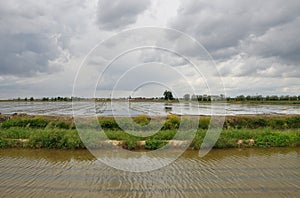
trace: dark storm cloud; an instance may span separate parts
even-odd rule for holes
[[[123,28],[127,26],[136,22],[138,15],[144,12],[150,5],[150,1],[148,0],[112,0],[114,1],[106,0],[99,0],[98,5],[98,22],[99,26],[101,29],[110,30]]]
[[[210,52],[216,61],[225,62],[240,54],[245,54],[262,62],[261,59],[272,59],[278,63],[287,66],[296,72],[299,68],[300,60],[299,56],[300,52],[300,2],[296,0],[287,1],[279,0],[265,1],[251,0],[246,0],[242,1],[236,0],[223,1],[219,0],[208,1],[194,0],[183,1],[178,11],[178,14],[170,23],[172,27],[187,33],[194,37],[203,44],[206,49]],[[271,71],[272,62],[268,62],[269,65],[259,65],[256,63],[250,65],[247,59],[243,59],[244,63],[238,66],[234,65],[230,66],[231,72],[228,68],[223,72],[226,74],[237,74],[238,76],[263,74],[267,76],[267,71]],[[233,70],[240,70],[238,73]],[[273,70],[271,75],[275,75]],[[260,73],[261,70],[266,71]],[[282,75],[278,72],[278,76]]]
[[[252,36],[247,40],[243,41],[241,46],[247,53],[259,56],[270,57],[280,57],[283,61],[283,63],[292,64],[300,64],[300,37],[299,39],[300,31],[300,13],[299,16],[288,23],[270,28],[264,35],[258,37]]]
[[[56,44],[50,39],[40,34],[18,34],[10,35],[0,34],[0,45],[4,47],[0,49],[0,71],[2,76],[7,74],[14,75],[20,75],[24,76],[29,75],[33,75],[38,72],[41,73],[50,73],[55,71],[59,68],[55,67],[51,67],[49,64],[49,60],[52,60],[59,56],[59,52],[56,48]]]
[[[61,58],[63,50],[64,50],[68,47],[71,33],[75,34],[81,24],[76,22],[74,13],[80,16],[80,10],[84,1],[59,1],[59,5],[57,1],[39,1],[27,0],[25,1],[15,0],[10,1],[0,1],[0,75],[27,76],[32,76],[41,73],[52,73],[63,69],[63,66],[59,64],[56,60]],[[73,13],[73,18],[69,13]]]

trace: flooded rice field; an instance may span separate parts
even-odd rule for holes
[[[43,115],[72,115],[74,110],[75,115],[94,115],[96,114],[100,116],[133,116],[141,114],[146,114],[154,116],[160,116],[168,114],[189,115],[234,115],[257,114],[300,114],[300,105],[264,105],[232,104],[227,104],[224,106],[216,103],[213,107],[209,104],[185,103],[174,103],[152,102],[112,102],[114,103],[106,102],[99,102],[95,103],[91,102],[77,102],[73,104],[73,108],[71,102],[0,102],[0,113],[4,114],[21,113]]]
[[[124,172],[105,165],[99,162],[86,150],[38,150],[16,149],[0,149],[0,191],[1,197],[56,197],[88,197],[92,196],[105,197],[194,197],[255,197],[300,197],[300,148],[274,148],[272,149],[235,149],[213,150],[203,158],[199,157],[197,151],[187,151],[172,164],[154,171],[141,173]]]

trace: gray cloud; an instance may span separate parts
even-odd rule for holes
[[[285,1],[281,0],[258,1],[242,0],[218,0],[206,1],[202,0],[168,1],[162,3],[158,0],[117,0],[113,1],[103,0],[96,1],[82,0],[58,0],[46,1],[24,0],[0,1],[0,98],[24,96],[63,95],[69,96],[77,69],[84,57],[95,44],[106,39],[116,32],[128,27],[146,25],[165,25],[182,31],[197,39],[212,55],[230,93],[238,94],[243,93],[292,94],[299,92],[300,64],[300,2],[296,0]],[[217,72],[212,70],[213,64],[208,62],[206,53],[200,50],[196,43],[189,43],[182,35],[168,31],[163,35],[153,30],[148,29],[144,31],[129,32],[111,42],[106,42],[90,61],[90,66],[96,69],[105,62],[128,49],[139,47],[141,43],[147,46],[161,46],[175,51],[183,55],[200,67],[203,76],[215,79]],[[109,89],[118,76],[132,67],[142,63],[157,62],[173,66],[183,74],[190,77],[189,82],[201,91],[204,84],[183,58],[172,53],[159,50],[144,50],[131,52],[116,62],[114,67],[107,71],[104,87]],[[133,72],[131,81],[122,83],[122,89],[127,90],[137,82],[152,76],[157,80],[164,79],[174,86],[184,85],[179,79],[165,78],[169,71],[157,69],[152,72],[148,71],[138,75]],[[91,82],[93,75],[98,76],[95,72],[87,72],[82,76],[83,87],[94,86],[95,82]],[[152,38],[148,43],[146,38]],[[178,3],[180,5],[176,13]]]
[[[178,10],[178,15],[169,23],[172,27],[187,33],[194,37],[204,45],[204,46],[219,63],[226,62],[241,54],[245,54],[259,62],[245,62],[240,64],[227,66],[227,69],[223,68],[223,74],[228,75],[244,76],[251,75],[267,75],[269,70],[272,71],[272,75],[282,76],[282,70],[274,66],[274,62],[263,61],[266,59],[271,59],[293,71],[285,74],[288,76],[294,76],[299,68],[300,60],[299,56],[300,52],[300,39],[298,35],[300,35],[300,2],[295,0],[287,1],[278,0],[270,1],[238,1],[234,0],[224,1],[217,0],[209,1],[189,0],[183,2]],[[243,59],[242,62],[250,60]],[[262,62],[267,65],[261,65]]]
[[[0,75],[31,76],[41,73],[51,73],[59,71],[63,69],[63,65],[59,63],[58,59],[63,59],[64,54],[63,51],[67,51],[70,41],[70,34],[74,35],[80,31],[80,24],[69,14],[72,13],[80,16],[80,15],[84,6],[84,1],[58,1],[43,1],[37,2],[32,0],[22,1],[14,0],[10,1],[0,1],[0,16],[1,20],[0,25]]]
[[[125,27],[136,22],[138,15],[145,11],[150,5],[150,1],[148,0],[142,0],[144,1],[138,0],[116,0],[112,1],[108,0],[99,0],[98,5],[98,24],[101,29],[110,30],[116,29],[120,29]]]
[[[300,64],[300,58],[299,56],[300,52],[300,37],[299,39],[300,31],[300,13],[298,17],[285,24],[276,26],[269,29],[263,35],[259,36],[255,36],[253,35],[241,42],[241,48],[244,49],[247,53],[258,56],[269,57],[279,57],[284,63],[293,64]]]
[[[56,43],[52,40],[40,34],[22,34],[8,35],[0,34],[0,46],[7,46],[3,49],[0,49],[0,58],[1,62],[0,67],[1,75],[11,74],[12,75],[20,75],[24,76],[29,75],[33,75],[38,72],[41,73],[50,73],[55,71],[59,69],[58,67],[51,67],[49,61],[54,59],[59,56],[59,49],[56,48]]]

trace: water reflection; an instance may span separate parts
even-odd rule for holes
[[[0,113],[4,114],[21,113],[51,115],[72,115],[74,111],[78,115],[93,115],[96,113],[100,116],[126,116],[130,115],[133,116],[143,114],[158,116],[163,116],[170,113],[188,115],[211,115],[211,104],[199,104],[194,102],[174,103],[152,102],[114,102],[112,106],[110,102],[98,102],[95,104],[92,102],[76,102],[73,109],[71,102],[0,102]],[[229,115],[252,114],[300,114],[300,105],[252,105],[226,104],[226,114]],[[223,110],[221,104],[218,108],[218,104],[214,104],[214,110],[217,115],[223,114]]]
[[[12,148],[14,149],[0,149],[0,157],[21,158],[23,158],[35,160],[46,160],[50,162],[68,162],[73,160],[78,161],[95,161],[96,159],[89,151],[84,149],[80,150],[60,150],[52,149],[54,150],[40,149],[16,149]]]
[[[172,112],[172,103],[165,103],[164,105],[164,109],[167,114]]]
[[[183,109],[189,111],[191,107],[191,103],[189,103],[185,102],[184,104],[183,102]]]

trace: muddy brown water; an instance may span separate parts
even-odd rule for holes
[[[122,197],[218,197],[222,196],[229,197],[300,197],[300,148],[273,148],[271,149],[236,149],[212,150],[203,158],[198,157],[198,152],[188,150],[172,164],[161,169],[149,172],[137,173],[120,171],[98,162],[87,150],[47,150],[13,149],[0,149],[0,197]]]

